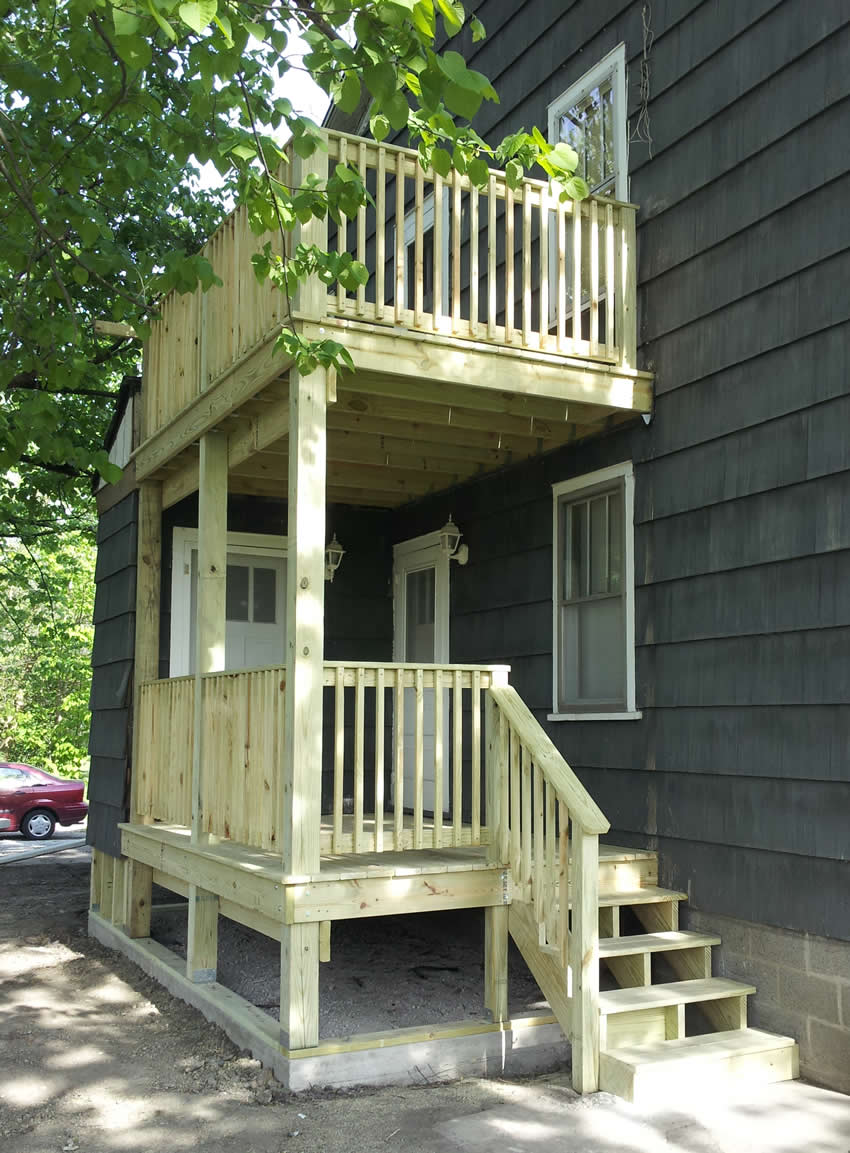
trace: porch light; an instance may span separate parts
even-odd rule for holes
[[[325,580],[332,583],[334,578],[334,575],[341,563],[342,559],[345,554],[345,550],[339,542],[335,532],[332,539],[325,549]]]
[[[439,531],[439,541],[441,552],[450,559],[455,559],[460,565],[465,565],[468,560],[468,546],[460,543],[462,534],[450,515],[448,521]]]

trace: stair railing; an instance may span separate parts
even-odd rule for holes
[[[571,1008],[570,1037],[572,1045],[573,1083],[578,1092],[594,1092],[598,1084],[599,1050],[598,875],[598,835],[609,831],[609,822],[514,688],[507,684],[497,684],[490,688],[490,763],[497,771],[488,773],[488,825],[491,830],[491,854],[512,867],[513,901],[527,905],[538,928],[540,948],[560,958]]]

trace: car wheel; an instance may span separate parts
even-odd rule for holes
[[[23,837],[30,840],[45,840],[53,836],[56,822],[52,813],[43,809],[36,809],[27,814],[21,823],[20,828]]]

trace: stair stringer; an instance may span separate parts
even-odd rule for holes
[[[514,900],[509,907],[508,924],[510,934],[549,1005],[565,1036],[572,1041],[573,1034],[572,1003],[568,995],[568,974],[552,951],[543,949],[539,942],[539,928],[533,905]]]

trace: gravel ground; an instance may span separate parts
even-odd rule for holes
[[[483,913],[478,910],[378,918],[334,923],[330,962],[320,965],[320,1038],[327,1039],[358,1033],[483,1018]],[[270,939],[222,918],[220,922],[218,981],[276,1017],[279,1005],[279,945]],[[510,998],[513,1011],[549,1011],[523,961],[512,945],[510,975]],[[154,912],[151,936],[185,957],[186,913],[181,910]],[[161,900],[174,900],[163,892]]]

